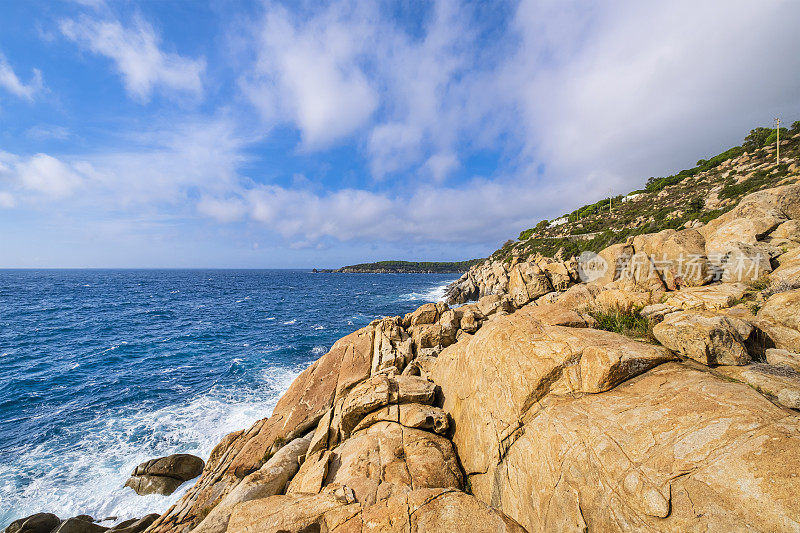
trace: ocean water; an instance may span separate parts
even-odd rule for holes
[[[428,301],[440,300],[446,284],[458,276],[426,274],[313,274],[307,271],[267,270],[0,270],[0,531],[13,519],[40,511],[52,512],[63,518],[87,512],[96,518],[116,516],[120,519],[164,511],[192,485],[187,481],[173,496],[139,496],[123,485],[131,470],[143,460],[173,453],[193,453],[206,459],[214,445],[228,432],[248,427],[254,421],[270,414],[277,400],[300,371],[328,350],[335,340],[381,316],[403,314]]]

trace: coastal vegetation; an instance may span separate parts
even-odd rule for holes
[[[459,273],[467,271],[470,267],[483,261],[483,259],[474,259],[470,260],[454,262],[418,262],[394,260],[382,261],[345,266],[338,269],[316,269],[317,272],[356,273]]]
[[[697,161],[695,166],[668,176],[649,178],[642,188],[623,195],[616,195],[579,207],[552,220],[542,220],[533,227],[521,231],[517,239],[507,241],[497,250],[490,255],[490,259],[511,262],[513,257],[524,259],[538,254],[549,257],[559,254],[564,257],[576,256],[585,251],[596,252],[612,244],[623,242],[630,237],[670,229],[678,229],[696,221],[705,224],[732,209],[743,196],[759,190],[776,186],[798,169],[796,160],[800,152],[800,121],[795,121],[790,129],[781,128],[781,164],[776,163],[775,144],[777,135],[774,128],[757,127],[751,130],[741,145],[732,147],[714,156]]]

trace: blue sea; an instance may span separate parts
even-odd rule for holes
[[[124,518],[164,511],[186,491],[191,481],[170,496],[139,496],[123,485],[131,470],[141,461],[173,453],[192,453],[206,459],[214,445],[228,432],[248,427],[253,421],[269,415],[281,394],[304,368],[325,353],[337,339],[381,316],[403,314],[428,301],[440,300],[445,287],[456,275],[412,274],[319,274],[295,270],[0,270],[0,531],[13,519],[40,511],[52,512],[63,518],[86,513],[98,518],[113,516]]]

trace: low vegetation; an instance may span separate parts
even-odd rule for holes
[[[638,340],[642,340],[654,344],[658,344],[658,342],[653,334],[653,322],[648,318],[640,315],[641,308],[635,308],[598,309],[588,312],[598,323],[596,328],[621,334]]]
[[[612,244],[623,242],[631,236],[671,229],[680,229],[695,222],[707,223],[733,208],[743,196],[762,189],[774,187],[798,178],[797,165],[777,164],[775,154],[775,128],[755,128],[746,136],[742,145],[733,147],[707,159],[698,160],[696,166],[665,177],[651,177],[642,189],[582,206],[551,221],[542,220],[533,227],[520,232],[518,239],[508,241],[491,255],[491,259],[510,262],[514,256],[524,260],[536,254],[553,256],[559,253],[565,258],[578,255],[585,251],[597,252]],[[781,158],[800,159],[800,121],[795,121],[790,129],[781,128]]]
[[[346,266],[335,270],[321,270],[321,272],[360,272],[371,273],[378,272],[401,273],[457,273],[464,272],[474,265],[483,261],[482,259],[475,259],[471,260],[456,262],[422,262],[400,261],[382,261],[371,263],[366,263]]]

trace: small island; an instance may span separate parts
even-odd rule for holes
[[[484,259],[473,259],[470,260],[454,262],[423,262],[401,261],[382,261],[345,266],[337,269],[313,269],[312,272],[317,273],[461,273],[465,272],[472,266],[484,261]]]

